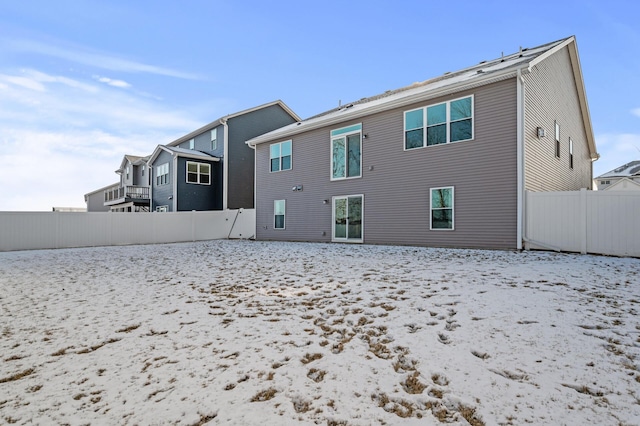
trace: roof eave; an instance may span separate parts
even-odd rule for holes
[[[277,129],[274,135],[267,134],[261,135],[246,141],[249,146],[254,147],[260,144],[278,139],[283,139],[300,133],[360,118],[373,114],[408,105],[419,102],[485,85],[510,78],[514,78],[517,74],[517,69],[528,68],[528,63],[518,65],[499,72],[490,74],[467,81],[464,81],[440,88],[431,90],[420,91],[413,94],[377,104],[372,106],[360,108],[354,111],[346,111],[342,114],[321,119],[313,123],[305,125],[304,121],[300,126],[295,126],[288,130],[279,132]]]

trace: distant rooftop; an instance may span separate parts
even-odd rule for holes
[[[597,179],[601,178],[622,177],[627,177],[640,176],[640,160],[635,160],[637,161],[632,161],[617,168],[608,172],[597,177]]]

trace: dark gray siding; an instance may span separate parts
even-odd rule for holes
[[[254,208],[254,151],[245,144],[247,140],[292,123],[296,121],[279,105],[271,105],[271,106],[254,111],[229,119],[228,124],[228,154],[223,161],[228,161],[228,209]],[[222,137],[220,130],[218,135],[219,141]]]
[[[211,162],[200,160],[194,160],[186,158],[178,157],[176,178],[177,186],[177,211],[206,210],[222,210],[222,204],[221,189],[220,187],[221,179],[220,168],[218,162]],[[212,173],[212,183],[208,185],[195,184],[186,182],[186,161],[190,161],[210,164]]]
[[[211,130],[208,130],[194,137],[194,150],[206,153],[220,158],[224,154],[223,133],[223,127],[219,126],[215,127],[217,134],[217,144],[216,149],[212,149],[211,138]],[[178,147],[186,149],[191,149],[189,140],[179,143]]]
[[[575,80],[572,71],[568,48],[564,48],[535,66],[530,74],[524,76],[525,84],[525,189],[536,191],[565,191],[592,187],[592,168],[585,129],[580,109]],[[560,124],[560,158],[555,155],[555,120]],[[574,169],[569,168],[569,137],[574,141]],[[536,127],[543,127],[547,135],[543,138],[537,138]]]
[[[292,138],[292,170],[269,173],[269,143],[258,145],[256,153],[257,193],[257,238],[265,240],[331,241],[332,196],[364,194],[364,242],[375,244],[400,244],[451,247],[515,248],[517,228],[516,139],[516,83],[514,78],[505,81],[462,93],[373,115],[362,119],[304,133]],[[463,96],[474,94],[474,140],[403,151],[403,111]],[[369,136],[363,140],[362,157],[362,178],[330,182],[330,130],[359,122],[363,123],[363,133]],[[455,186],[455,231],[430,231],[429,226],[429,188]],[[273,201],[286,199],[286,230],[273,230]],[[292,191],[293,185],[303,185],[303,191]]]
[[[174,167],[172,155],[165,151],[162,151],[155,160],[152,165],[153,170],[152,181],[152,203],[151,210],[155,211],[156,207],[165,205],[168,206],[168,211],[173,211],[173,200],[168,198],[173,196],[173,179],[175,179]],[[156,168],[165,163],[169,163],[169,174],[168,183],[160,186],[156,185]]]

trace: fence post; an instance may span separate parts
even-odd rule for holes
[[[587,215],[587,188],[581,188],[580,191],[580,240],[581,254],[587,254],[587,240],[588,236]]]

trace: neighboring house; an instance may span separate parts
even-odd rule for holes
[[[640,161],[632,161],[626,164],[595,178],[595,180],[598,190],[640,190]]]
[[[148,164],[153,171],[151,203],[152,211],[165,212],[199,210],[214,210],[248,208],[254,208],[254,151],[245,144],[246,140],[300,120],[298,116],[281,101],[275,101],[260,106],[222,117],[166,145],[159,145],[149,159]]]
[[[126,155],[116,173],[120,175],[120,182],[85,194],[88,211],[125,211],[130,212],[153,211],[161,212],[172,211],[211,210],[253,208],[254,200],[254,152],[244,142],[248,139],[300,120],[298,116],[279,100],[220,118],[166,145],[159,145],[150,156],[142,157]]]
[[[147,164],[148,156],[144,157],[129,155],[125,155],[119,167],[115,172],[120,176],[120,182],[97,190],[84,195],[87,206],[87,211],[92,212],[101,211],[124,212],[150,212],[150,174]]]
[[[553,191],[574,190],[592,187],[592,162],[598,159],[575,38],[561,40],[492,60],[429,80],[351,103],[246,141],[256,152],[256,239],[279,240],[515,249],[523,247],[524,191]]]

